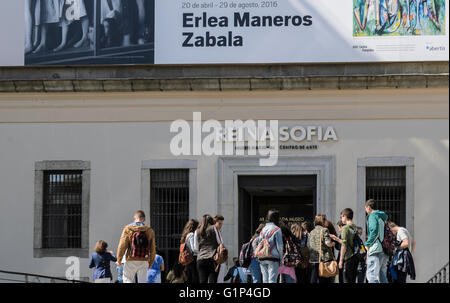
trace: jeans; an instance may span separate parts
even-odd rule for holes
[[[286,284],[291,283],[296,283],[296,282],[290,275],[284,274],[283,275],[283,276],[285,280],[285,282]]]
[[[387,276],[387,269],[388,256],[381,252],[380,253],[376,253],[370,256],[368,256],[366,261],[367,265],[366,275],[367,277],[368,283],[388,283]]]
[[[263,260],[261,261],[260,262],[260,266],[262,274],[263,283],[277,283],[278,271],[280,264],[279,266],[279,261]]]
[[[253,283],[262,283],[262,274],[259,261],[257,258],[252,258],[251,261],[249,268],[249,269],[251,273]]]

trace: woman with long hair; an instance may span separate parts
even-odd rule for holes
[[[187,247],[191,252],[193,254],[194,258],[193,262],[192,262],[186,266],[186,274],[188,283],[198,283],[199,281],[198,273],[197,268],[197,252],[194,248],[194,233],[198,227],[199,223],[196,219],[190,219],[185,226],[181,237],[180,244],[186,243]]]
[[[311,269],[309,261],[309,248],[308,233],[301,224],[295,223],[291,227],[291,231],[300,241],[301,262],[295,269],[297,279],[297,283],[304,284],[309,284],[310,282]]]
[[[284,247],[282,233],[279,227],[280,223],[280,214],[278,210],[269,210],[266,218],[267,222],[260,235],[255,240],[257,247],[261,241],[262,242],[267,244],[268,242],[269,246],[268,250],[266,254],[264,248],[259,256],[258,254],[263,280],[263,283],[277,283],[278,272],[281,260],[283,256]]]
[[[310,262],[313,266],[311,277],[311,283],[331,283],[335,278],[324,278],[319,276],[319,262],[328,262],[334,260],[333,252],[333,248],[335,244],[330,237],[330,231],[325,227],[326,221],[326,216],[322,214],[317,214],[314,220],[314,224],[315,228],[311,231],[310,236]],[[318,259],[321,254],[321,260]]]
[[[215,221],[211,215],[205,214],[201,220],[199,225],[196,231],[196,241],[195,248],[198,252],[197,257],[197,267],[199,278],[199,283],[217,283],[217,278],[216,265],[214,260],[214,256],[219,245],[214,228]]]
[[[254,255],[254,251],[256,250],[257,246],[255,239],[258,238],[263,229],[265,225],[264,223],[261,223],[256,230],[250,241],[251,242],[252,252],[251,262],[249,268],[252,278],[253,283],[262,283],[262,275],[259,260]]]

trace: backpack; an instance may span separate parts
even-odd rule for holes
[[[307,245],[308,241],[308,235],[306,234],[302,237],[300,248],[301,262],[299,266],[302,269],[307,269],[310,265],[309,261],[310,259],[310,251]]]
[[[384,222],[384,237],[383,241],[380,241],[382,245],[383,251],[386,255],[390,257],[394,255],[395,247],[395,237],[392,232],[392,231],[386,222]]]
[[[228,260],[228,251],[226,247],[222,244],[220,244],[216,250],[216,252],[213,258],[216,264],[216,265],[220,265],[224,263]]]
[[[285,246],[285,251],[282,262],[284,266],[291,267],[295,267],[300,264],[302,260],[300,251],[301,249],[299,245],[293,241],[291,237],[286,237]]]
[[[194,257],[192,253],[186,243],[183,243],[180,245],[179,262],[181,265],[186,266],[190,264],[194,261]]]
[[[353,247],[353,255],[356,256],[356,257],[358,261],[362,261],[365,259],[367,252],[366,250],[363,242],[357,233],[356,232],[354,236]]]
[[[271,258],[271,252],[273,248],[274,248],[276,244],[274,240],[274,245],[270,246],[269,240],[272,236],[279,228],[277,226],[265,239],[263,236],[263,232],[261,232],[261,241],[258,245],[254,253],[254,254],[258,259],[267,258]]]
[[[133,233],[132,237],[131,246],[131,257],[135,258],[144,259],[145,259],[149,257],[149,242],[145,231],[138,231]]]
[[[241,267],[248,268],[250,265],[252,257],[252,241],[249,242],[244,244],[243,243],[239,256],[239,263]]]

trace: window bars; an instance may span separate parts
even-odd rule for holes
[[[62,249],[71,248],[81,248],[82,190],[82,171],[45,171],[44,176],[43,203],[43,238],[42,248]]]
[[[377,202],[378,209],[384,211],[388,216],[388,220],[393,221],[400,226],[405,226],[406,222],[406,167],[366,167],[366,200],[373,199]]]
[[[157,248],[165,254],[166,258],[174,258],[179,249],[181,234],[185,225],[189,218],[189,169],[151,169],[150,174],[151,197],[150,204],[150,224],[155,231]],[[171,264],[173,260],[166,260],[167,264]]]

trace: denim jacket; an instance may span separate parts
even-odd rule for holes
[[[262,231],[262,234],[265,239],[274,229],[278,228],[278,230],[267,240],[269,240],[269,244],[273,247],[271,251],[272,258],[270,259],[276,259],[280,260],[283,256],[284,247],[282,233],[280,228],[273,223],[269,221],[265,226]],[[261,234],[255,239],[256,244],[258,244],[262,241]]]

